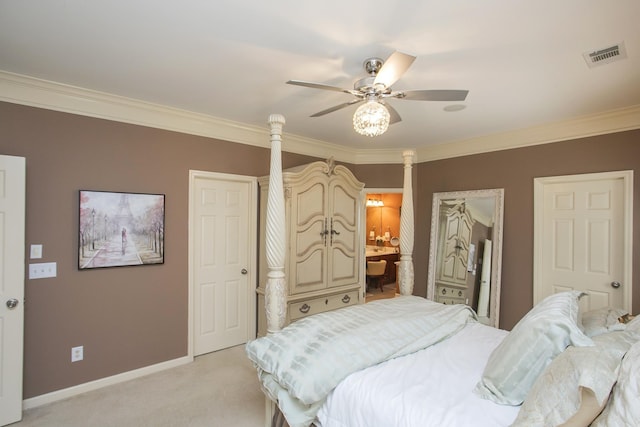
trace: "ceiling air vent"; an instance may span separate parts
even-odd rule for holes
[[[583,53],[583,56],[587,64],[590,68],[600,65],[606,64],[623,59],[627,58],[624,42],[623,42],[616,45],[593,51]]]

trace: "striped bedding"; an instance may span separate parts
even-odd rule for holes
[[[403,296],[397,298],[377,301],[310,316],[288,326],[278,333],[259,338],[248,343],[246,347],[247,355],[256,367],[264,390],[272,400],[276,401],[291,427],[305,427],[310,425],[329,393],[348,375],[379,363],[423,349],[454,335],[470,321],[476,319],[476,315],[469,307],[462,305],[443,305],[416,296]]]

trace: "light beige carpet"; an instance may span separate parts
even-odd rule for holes
[[[365,297],[365,302],[370,302],[375,300],[393,298],[396,296],[396,286],[394,282],[390,284],[384,284],[382,293],[378,288],[374,288],[370,287],[367,291]]]
[[[103,388],[64,400],[25,411],[21,422],[12,424],[11,427],[171,427],[177,426],[204,427],[259,427],[264,425],[264,396],[260,389],[256,371],[246,356],[243,345],[197,357],[192,363],[123,383]]]

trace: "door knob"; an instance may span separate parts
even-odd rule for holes
[[[17,299],[13,298],[6,301],[6,306],[10,309],[14,309],[19,303],[19,301]]]
[[[614,282],[611,282],[611,286],[616,289],[620,288],[621,287],[621,283],[616,281],[612,281]]]
[[[241,270],[241,274],[246,275],[248,273],[247,269],[242,268],[244,269]]]

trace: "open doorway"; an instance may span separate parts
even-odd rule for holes
[[[399,293],[398,280],[398,267],[400,252],[399,242],[400,228],[400,216],[402,204],[402,189],[365,189],[366,195],[366,203],[365,239],[366,254],[365,259],[365,271],[370,271],[372,275],[366,274],[366,283],[365,303],[378,299],[393,298]],[[377,272],[375,270],[375,264],[384,262],[384,268]],[[367,270],[369,265],[373,268]]]

